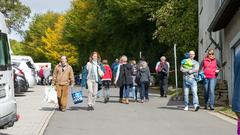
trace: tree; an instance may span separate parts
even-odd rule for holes
[[[77,64],[78,60],[78,55],[77,48],[71,44],[70,43],[66,43],[63,39],[62,36],[64,28],[65,20],[63,16],[60,16],[55,24],[53,29],[49,28],[47,30],[45,33],[45,36],[42,37],[42,41],[44,45],[39,48],[38,49],[45,55],[48,60],[49,61],[55,64],[57,63],[62,55],[64,55],[68,57],[68,63],[72,65],[73,64]]]
[[[194,0],[167,0],[159,10],[152,16],[153,20],[157,22],[156,23],[157,28],[154,34],[154,38],[158,39],[160,43],[161,42],[165,42],[169,44],[172,47],[175,42],[178,46],[178,49],[182,54],[187,51],[191,49],[195,50],[197,48],[198,40],[198,28],[197,30],[198,24],[198,1]]]
[[[22,34],[22,32],[21,28],[24,24],[25,23],[27,18],[29,17],[31,12],[30,8],[24,5],[18,0],[0,0],[0,12],[4,14],[7,19],[6,22],[10,30],[14,30]]]
[[[12,48],[13,54],[18,55],[24,54],[24,46],[22,42],[19,42],[15,40],[10,40],[11,50]]]
[[[150,16],[150,11],[144,10],[147,9],[146,4],[147,0],[114,0],[116,1],[108,0],[103,1],[101,0],[76,0],[72,2],[71,8],[66,15],[66,24],[64,37],[68,42],[78,46],[80,54],[81,60],[81,64],[84,64],[88,59],[88,57],[91,51],[99,51],[103,58],[106,58],[110,61],[112,61],[120,56],[124,54],[131,58],[135,57],[136,59],[139,55],[139,51],[142,51],[144,55],[148,56],[152,63],[153,63],[155,56],[159,54],[159,52],[164,52],[165,49],[157,49],[160,47],[158,43],[152,40],[152,35],[155,29],[155,23],[148,20]],[[153,46],[155,49],[151,49]],[[153,53],[152,51],[157,52]]]
[[[35,15],[35,16],[29,27],[29,30],[26,31],[25,39],[23,43],[25,50],[24,54],[27,55],[32,56],[36,62],[42,62],[47,60],[44,53],[37,48],[41,48],[43,44],[42,40],[42,36],[44,36],[48,28],[52,29],[54,26],[57,20],[60,15],[58,13],[50,12],[49,10],[49,12],[39,15]]]

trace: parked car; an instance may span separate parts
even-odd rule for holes
[[[38,76],[37,71],[37,67],[36,69],[35,64],[32,58],[33,57],[28,56],[16,55],[12,55],[12,60],[17,61],[27,61],[28,68],[29,66],[32,70],[32,74],[34,75],[35,82],[34,80],[34,85],[38,84],[37,83],[37,78]]]
[[[14,81],[14,88],[15,94],[21,93],[22,92],[26,92],[28,90],[29,86],[29,85],[25,77],[25,75],[23,71],[18,68],[14,65],[13,65]]]
[[[19,68],[22,72],[24,72],[26,78],[30,88],[31,87],[32,87],[36,85],[35,73],[34,69],[35,70],[32,65],[30,61],[26,60],[20,60],[12,59],[12,61],[13,65],[14,65]]]
[[[13,74],[11,62],[11,54],[10,56],[11,51],[7,34],[8,32],[7,25],[6,27],[4,15],[0,13],[0,128],[5,128],[13,126],[15,121],[17,121],[19,117],[18,118],[17,111],[17,106],[16,101],[14,95],[14,87]]]

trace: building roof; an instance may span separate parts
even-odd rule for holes
[[[221,6],[218,10],[215,16],[208,29],[208,31],[212,31],[214,32],[222,29],[226,27],[233,17],[235,13],[239,10],[240,4],[240,0],[224,0],[224,1]]]

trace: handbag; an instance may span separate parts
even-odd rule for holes
[[[202,82],[205,78],[204,71],[203,73],[202,71],[198,73],[195,78],[196,82]]]
[[[135,81],[136,84],[140,85],[141,75],[140,71],[138,71],[137,75],[134,81]]]
[[[58,103],[57,94],[57,93],[54,86],[49,86],[45,88],[45,94],[44,101],[46,101],[48,103],[52,103],[57,104]]]
[[[82,103],[83,101],[83,94],[81,89],[78,91],[74,92],[74,91],[71,87],[71,93],[74,105],[75,104]]]

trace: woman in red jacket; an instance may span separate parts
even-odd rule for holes
[[[109,100],[110,93],[109,92],[111,79],[112,77],[112,72],[111,68],[108,64],[108,60],[103,60],[103,61],[105,72],[104,76],[102,78],[103,87],[103,91],[104,103],[107,103]]]
[[[212,49],[211,48],[208,52],[207,56],[203,59],[201,66],[201,67],[203,70],[205,77],[204,84],[205,94],[204,92],[205,104],[205,109],[209,108],[208,107],[209,105],[210,109],[210,110],[214,110],[215,92],[216,81],[217,75],[219,72],[220,65],[218,63],[214,55],[214,50]]]

